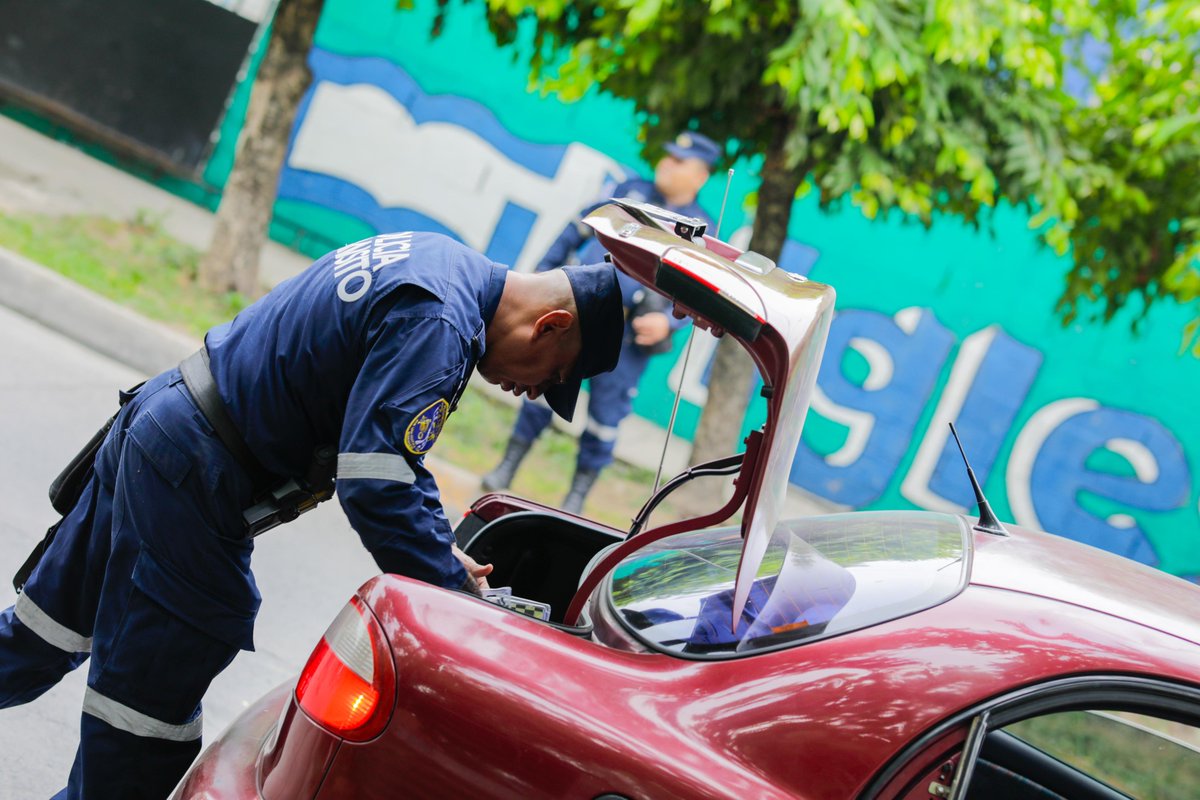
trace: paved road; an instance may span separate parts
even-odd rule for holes
[[[135,384],[141,376],[0,306],[0,445],[0,609],[16,601],[9,578],[54,517],[45,489],[62,466],[115,408],[117,388]],[[256,631],[257,652],[240,654],[228,670],[217,678],[205,701],[205,741],[224,729],[251,701],[297,672],[328,623],[357,587],[378,571],[334,502],[325,504],[296,522],[266,534],[259,543],[254,567],[264,599]],[[78,719],[87,663],[46,695],[27,706],[0,711],[0,800],[27,800],[52,796],[64,784],[78,740]]]

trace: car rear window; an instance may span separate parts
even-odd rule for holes
[[[852,631],[927,609],[953,597],[965,586],[968,529],[957,516],[915,512],[858,512],[790,520],[778,524],[735,631],[731,626],[732,596],[742,541],[737,527],[691,532],[663,539],[631,555],[615,568],[608,586],[608,600],[617,618],[633,635],[655,649],[682,656],[702,658],[731,658],[777,649]]]

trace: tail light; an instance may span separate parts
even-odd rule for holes
[[[391,649],[378,622],[358,597],[354,597],[334,620],[306,663],[296,687],[296,698],[301,709],[318,724],[339,737],[353,741],[365,741],[376,736],[386,727],[392,712],[395,693],[395,668]]]

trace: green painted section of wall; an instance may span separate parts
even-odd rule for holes
[[[301,201],[282,199],[276,205],[276,220],[304,220],[304,226],[282,225],[271,233],[273,238],[315,259],[342,245],[375,235],[376,231],[361,220],[341,212]]]

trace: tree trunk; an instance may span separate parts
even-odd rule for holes
[[[696,432],[691,458],[693,465],[729,455],[743,449],[738,439],[748,406],[755,365],[740,344],[731,337],[725,336],[718,342],[709,384],[707,400]],[[777,262],[786,239],[795,195],[808,168],[804,165],[788,168],[784,145],[788,134],[787,125],[782,129],[765,154],[756,212],[749,249]],[[713,508],[712,486],[700,487],[706,481],[695,481],[697,492],[688,492],[687,499],[694,502],[694,510]]]
[[[245,121],[240,133],[234,166],[226,183],[217,214],[212,242],[200,264],[198,278],[202,287],[215,292],[237,291],[253,299],[260,293],[259,258],[266,239],[283,162],[298,105],[312,79],[306,61],[325,0],[280,0],[274,19],[267,52],[261,64],[252,90]]]

